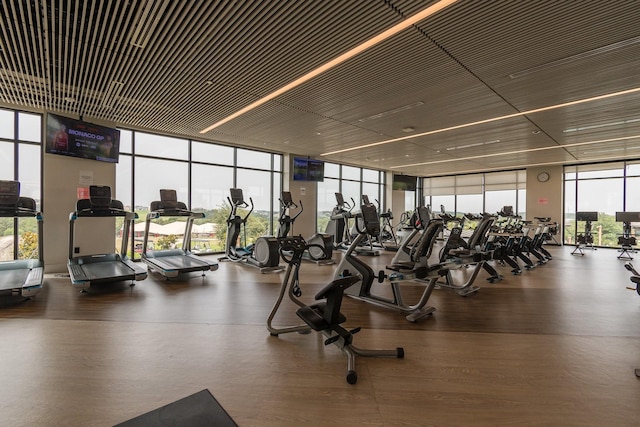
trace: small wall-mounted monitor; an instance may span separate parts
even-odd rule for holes
[[[46,139],[45,152],[48,153],[101,161],[114,163],[118,163],[120,131],[119,130],[60,116],[49,113],[47,116]]]
[[[582,212],[576,212],[576,221],[589,221],[594,222],[598,221],[598,212],[584,211],[580,211]]]
[[[417,187],[417,177],[408,175],[399,175],[393,174],[393,183],[392,190],[411,191],[416,191]]]
[[[640,222],[640,212],[616,212],[616,222],[624,222],[629,223],[636,222]]]
[[[293,172],[292,176],[294,181],[303,181],[320,182],[324,181],[324,161],[306,158],[294,157],[293,160]]]

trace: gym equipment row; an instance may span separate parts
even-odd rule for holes
[[[620,246],[618,259],[629,260],[633,259],[632,253],[636,253],[635,247],[637,243],[636,237],[632,233],[632,223],[636,222],[640,222],[640,212],[634,212],[620,211],[616,213],[616,222],[623,222],[623,230],[622,234],[618,235],[618,243]],[[594,245],[594,239],[592,229],[592,223],[599,220],[598,212],[578,211],[575,215],[575,221],[585,221],[584,231],[580,233],[576,236],[576,247],[571,254],[585,255],[584,249],[598,250]]]
[[[191,234],[194,219],[203,217],[205,215],[188,211],[184,203],[178,202],[175,190],[160,189],[161,200],[152,202],[146,218],[143,244],[142,261],[147,265],[147,269],[127,257],[128,244],[134,222],[138,217],[137,213],[124,210],[122,202],[111,198],[111,187],[92,185],[89,189],[89,198],[76,201],[76,210],[70,214],[68,271],[73,285],[84,292],[94,283],[107,283],[131,280],[131,286],[135,285],[134,281],[144,280],[147,276],[147,271],[156,272],[168,279],[190,272],[217,270],[218,264],[199,257],[190,252]],[[104,218],[107,217],[124,217],[121,248],[120,252],[74,256],[76,220],[83,218]],[[181,249],[152,250],[148,244],[151,221],[164,216],[186,217],[184,238]]]

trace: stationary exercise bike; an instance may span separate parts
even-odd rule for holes
[[[228,228],[225,249],[225,256],[219,259],[221,261],[230,261],[237,262],[257,268],[263,273],[269,272],[282,271],[284,268],[279,265],[280,256],[278,250],[279,250],[278,239],[272,236],[262,236],[257,239],[253,245],[242,247],[236,246],[242,229],[244,231],[246,240],[246,223],[254,208],[253,201],[249,197],[250,207],[249,212],[243,217],[237,214],[238,208],[247,208],[249,205],[244,201],[242,189],[232,188],[230,191],[230,197],[227,198],[231,208],[227,221]]]
[[[376,275],[371,267],[354,255],[355,248],[368,236],[376,236],[380,231],[380,224],[376,207],[372,205],[363,205],[361,209],[363,230],[358,224],[358,236],[354,239],[337,268],[333,279],[338,280],[345,277],[354,277],[358,279],[344,292],[350,297],[376,305],[398,311],[406,315],[406,319],[412,323],[427,317],[434,312],[435,308],[426,305],[439,277],[445,275],[449,267],[444,264],[425,266],[417,264],[403,268],[401,266],[387,275],[383,270]],[[423,279],[426,284],[424,291],[418,302],[413,305],[405,304],[400,284],[406,280]],[[391,286],[392,298],[374,294],[372,289],[375,279],[382,284],[387,278]],[[416,249],[417,252],[423,249]]]
[[[324,265],[333,264],[336,262],[332,259],[333,253],[333,235],[317,233],[306,240],[308,247],[303,254],[303,259],[314,262],[319,265]],[[279,238],[287,237],[290,234],[296,219],[304,210],[301,200],[298,205],[293,202],[290,191],[282,191],[282,197],[279,199],[281,208],[279,219],[279,226],[277,236]],[[296,213],[291,216],[294,209],[299,209]]]
[[[267,328],[272,336],[286,333],[297,332],[302,334],[307,333],[312,329],[326,336],[325,345],[334,344],[344,352],[347,357],[347,372],[346,379],[349,384],[355,384],[357,380],[357,374],[355,370],[355,356],[372,357],[385,357],[404,358],[404,349],[400,347],[393,350],[383,350],[361,349],[352,344],[354,335],[360,331],[359,327],[349,331],[341,326],[347,319],[340,311],[344,291],[357,282],[357,277],[353,276],[334,280],[322,289],[315,296],[315,300],[324,300],[307,306],[299,298],[302,293],[299,283],[299,272],[304,252],[312,248],[301,236],[284,237],[279,240],[280,252],[283,259],[288,265],[277,300],[272,309],[267,320]],[[282,303],[285,292],[293,303],[299,306],[296,313],[305,323],[287,327],[274,327],[273,321]]]

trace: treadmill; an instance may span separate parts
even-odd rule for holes
[[[38,247],[38,259],[17,259],[18,253],[14,250],[14,260],[0,261],[0,294],[9,293],[27,298],[34,296],[42,290],[43,284],[44,263],[43,258],[43,218],[41,213],[36,210],[36,200],[26,197],[20,197],[20,185],[19,181],[1,180],[0,185],[0,217],[8,218],[35,217],[37,221]],[[17,227],[17,221],[14,221],[13,225]]]
[[[131,286],[135,286],[133,281],[145,280],[147,276],[147,271],[143,266],[130,260],[126,255],[128,242],[133,223],[137,217],[137,213],[124,210],[122,202],[111,199],[111,188],[107,186],[101,186],[91,185],[90,190],[90,198],[78,200],[76,206],[76,210],[70,214],[69,257],[67,266],[73,286],[84,292],[94,283],[105,283],[132,280]],[[103,218],[105,217],[124,217],[123,234],[122,244],[120,253],[99,254],[78,256],[74,257],[74,234],[76,221],[80,218]]]
[[[194,220],[205,217],[204,213],[190,212],[184,203],[178,201],[176,191],[169,189],[160,189],[160,196],[161,200],[152,202],[150,206],[150,212],[146,215],[146,220],[142,254],[142,259],[151,271],[157,272],[167,279],[176,277],[184,273],[201,271],[203,276],[205,271],[214,271],[218,269],[218,262],[204,259],[190,252],[191,242],[191,232]],[[161,217],[186,217],[184,236],[181,249],[172,249],[152,250],[148,248],[151,221]]]

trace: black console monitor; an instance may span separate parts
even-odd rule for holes
[[[580,212],[576,212],[576,221],[589,221],[594,222],[598,221],[598,212],[584,211]]]
[[[291,205],[293,202],[291,192],[287,191],[283,191],[282,194],[282,201],[284,205]]]
[[[7,206],[14,206],[17,204],[20,197],[20,183],[17,181],[6,180],[2,180],[0,183],[0,205]]]
[[[160,189],[160,196],[163,208],[176,208],[178,205],[177,195],[176,190],[172,189]]]
[[[243,193],[242,189],[236,188],[232,188],[230,189],[231,199],[234,205],[239,205],[244,203]]]
[[[514,212],[513,210],[513,206],[503,206],[502,213],[507,216],[513,216]]]
[[[90,202],[92,207],[97,208],[107,208],[110,206],[112,198],[111,197],[111,189],[109,186],[105,186],[91,185],[89,190],[90,196]]]
[[[344,205],[345,203],[342,193],[340,193],[336,192],[335,194],[336,200],[338,205]]]
[[[632,223],[633,222],[640,222],[640,212],[616,212],[616,222]]]
[[[362,203],[367,205],[371,203],[370,202],[368,195],[362,195]]]

